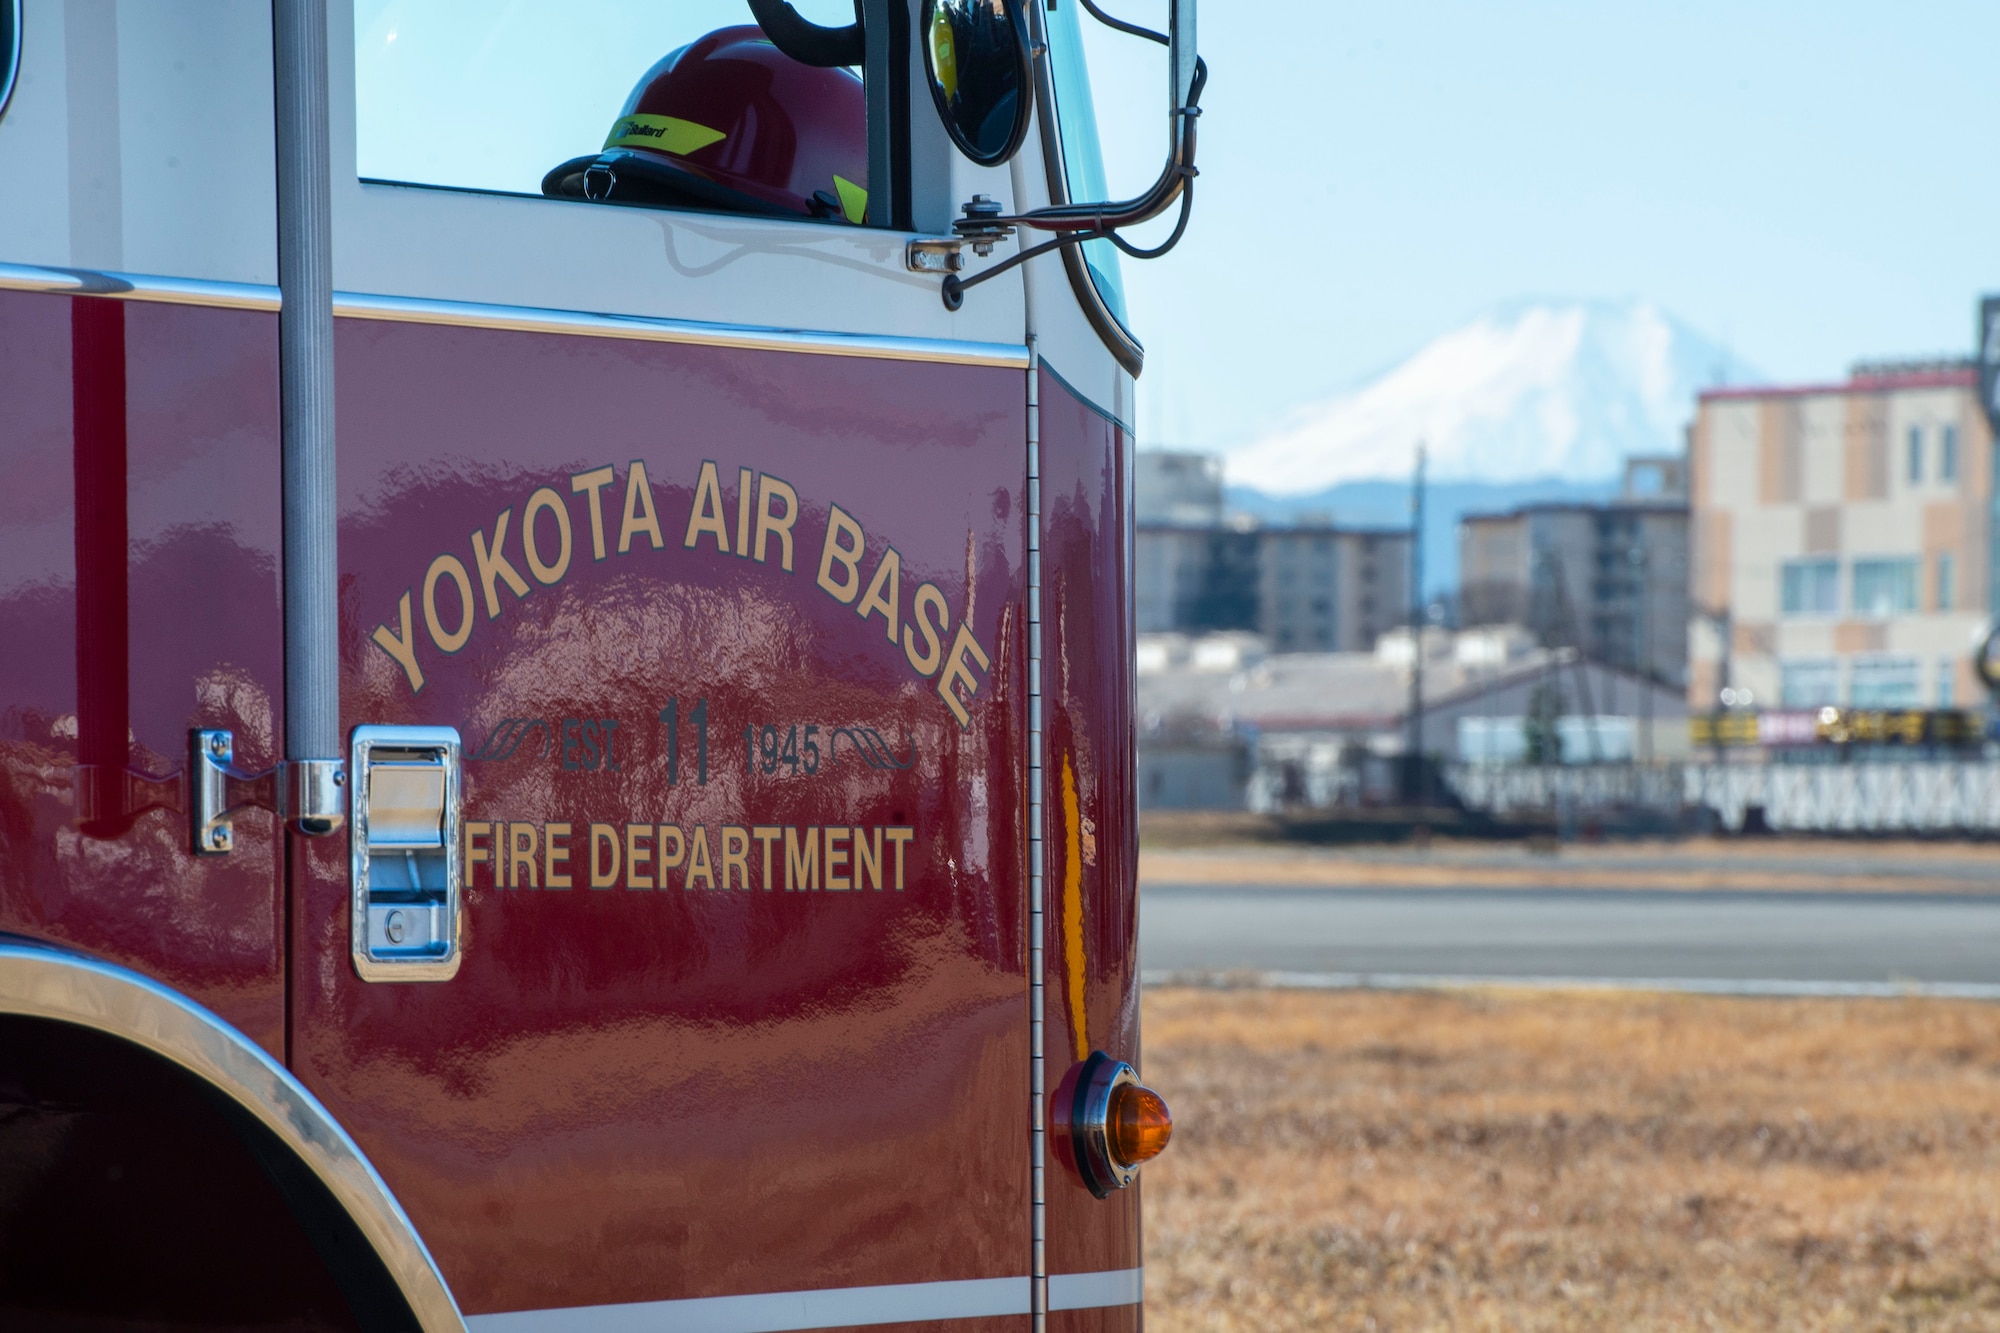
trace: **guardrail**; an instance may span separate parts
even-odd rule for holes
[[[1693,816],[1705,808],[1723,828],[1740,831],[1753,808],[1761,809],[1763,825],[1777,831],[1858,832],[2000,832],[2000,762],[1930,761],[1824,764],[1738,764],[1686,763],[1549,767],[1452,765],[1443,770],[1445,782],[1465,806],[1503,818],[1550,814],[1580,818],[1599,813],[1624,812]]]

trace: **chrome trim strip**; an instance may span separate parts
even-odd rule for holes
[[[1012,1277],[783,1292],[473,1315],[465,1320],[471,1333],[712,1333],[804,1333],[808,1330],[922,1321],[1015,1316],[1029,1313],[1030,1278]],[[1051,1278],[1050,1309],[1076,1310],[1140,1304],[1144,1270],[1136,1269],[1060,1275]]]
[[[442,324],[827,355],[1024,369],[1029,362],[1026,348],[1003,344],[761,328],[633,316],[611,315],[336,292],[336,316],[402,322]]]
[[[1023,369],[1030,363],[1026,347],[1010,344],[784,329],[335,291],[335,317],[547,333],[836,356]],[[267,311],[279,309],[278,289],[262,285],[0,263],[0,289],[114,297],[132,300]]]
[[[412,1224],[363,1153],[314,1096],[261,1048],[212,1012],[146,977],[114,965],[18,940],[0,940],[0,1012],[74,1024],[121,1038],[173,1062],[241,1105],[301,1160],[347,1212],[378,1255],[426,1333],[457,1333],[466,1327],[447,1286]]]
[[[1036,335],[1028,335],[1026,486],[1026,536],[1029,735],[1027,739],[1029,904],[1029,1001],[1031,1052],[1031,1309],[1033,1333],[1045,1333],[1049,1297],[1046,1244],[1046,1189],[1047,1103],[1045,1037],[1046,971],[1045,934],[1044,756],[1040,458],[1039,350]]]

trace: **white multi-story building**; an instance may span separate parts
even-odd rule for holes
[[[1727,687],[1732,701],[1764,709],[1834,705],[1873,708],[1961,708],[1984,700],[1972,667],[1975,642],[1992,608],[1993,434],[1978,404],[1975,369],[1969,362],[1858,365],[1846,383],[1826,386],[1716,389],[1702,395],[1690,443],[1692,544],[1689,704],[1699,712],[1714,709]]]

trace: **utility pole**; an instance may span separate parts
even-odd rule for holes
[[[1640,678],[1639,734],[1635,751],[1640,763],[1651,764],[1653,686],[1650,651],[1649,574],[1647,553],[1643,541],[1631,547],[1630,556],[1637,578],[1637,608],[1635,618],[1635,643],[1634,663]]]
[[[1427,794],[1424,790],[1422,753],[1425,602],[1423,591],[1423,540],[1426,454],[1425,445],[1420,441],[1417,447],[1412,496],[1410,630],[1412,646],[1412,662],[1405,772],[1405,797],[1418,806],[1428,805]]]

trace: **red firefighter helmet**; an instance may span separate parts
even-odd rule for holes
[[[862,223],[867,207],[866,101],[861,80],[846,69],[809,66],[784,55],[755,25],[719,29],[661,59],[638,81],[599,152],[567,161],[548,173],[541,184],[544,195],[794,216],[823,217]]]

